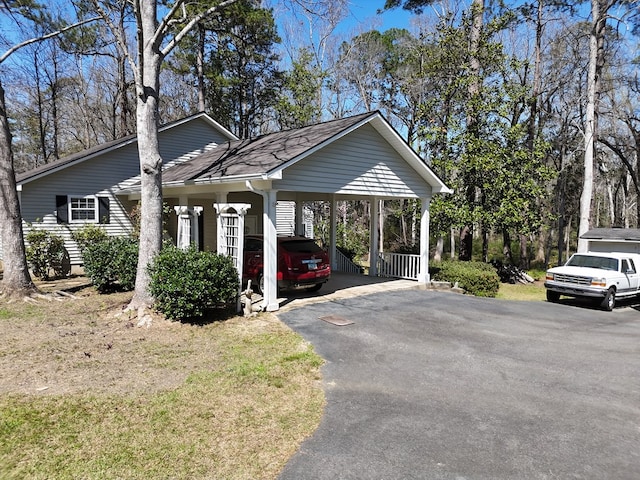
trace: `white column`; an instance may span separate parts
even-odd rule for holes
[[[199,249],[199,239],[198,218],[204,208],[200,206],[190,207],[186,205],[180,205],[173,207],[178,217],[177,235],[176,244],[178,248],[185,249],[189,248],[193,243]]]
[[[191,217],[188,206],[184,205],[176,206],[174,208],[178,217],[177,233],[176,244],[177,248],[184,249],[190,248],[191,240]]]
[[[218,233],[217,250],[218,254],[230,256],[237,270],[239,278],[239,292],[242,291],[243,286],[242,282],[244,249],[244,218],[251,205],[245,204],[214,203],[213,205],[217,213],[217,225]],[[239,312],[241,308],[240,299],[240,295],[238,295],[237,308]]]
[[[191,241],[196,246],[196,250],[200,250],[199,237],[199,222],[198,220],[200,215],[202,214],[203,208],[202,206],[192,206],[191,225]]]
[[[369,241],[370,261],[369,276],[378,276],[378,247],[379,243],[378,240],[379,236],[378,232],[379,228],[379,201],[377,197],[370,197],[370,219],[371,223]]]
[[[263,238],[264,242],[264,289],[263,293],[264,303],[264,309],[267,311],[275,311],[279,309],[279,305],[277,297],[277,244],[276,211],[277,191],[273,190],[266,190],[263,195],[263,222],[264,234]]]
[[[329,252],[331,267],[332,270],[337,270],[337,203],[336,198],[334,194],[330,195],[330,245]]]
[[[418,284],[425,284],[430,282],[429,267],[429,238],[430,230],[429,232],[430,214],[429,210],[431,197],[423,197],[421,200],[420,236],[420,270],[418,274]]]

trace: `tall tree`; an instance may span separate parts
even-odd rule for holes
[[[283,81],[283,87],[278,96],[278,101],[276,106],[277,122],[281,129],[297,128],[309,125],[320,121],[322,114],[321,105],[317,100],[317,91],[322,88],[323,74],[314,66],[312,53],[303,46],[288,72],[284,72]]]
[[[0,78],[0,194],[2,198],[0,205],[0,223],[3,254],[4,273],[0,287],[0,294],[8,297],[23,296],[34,292],[36,288],[29,273],[26,257],[19,201],[16,184],[11,134],[6,105],[4,89]],[[34,2],[4,0],[0,8],[0,13],[8,15],[13,18],[20,16],[33,22],[38,22],[49,25],[53,30],[43,35],[16,44],[0,56],[0,65],[21,48],[59,35],[82,24],[95,20],[94,18],[61,27],[59,23],[54,21],[42,12],[42,6]]]
[[[584,124],[584,168],[583,187],[580,202],[580,217],[578,235],[578,252],[585,252],[588,248],[588,241],[580,237],[589,230],[591,218],[591,205],[593,194],[593,176],[596,144],[598,103],[600,92],[600,77],[602,72],[604,60],[604,46],[606,26],[608,11],[618,0],[591,0],[591,29],[589,39],[589,56],[587,86],[587,100]]]
[[[280,42],[271,10],[256,7],[251,0],[242,0],[226,10],[224,17],[218,16],[206,23],[206,28],[211,32],[206,43],[211,47],[205,60],[205,84],[209,109],[216,119],[226,125],[237,135],[243,139],[266,133],[264,125],[273,112],[282,83],[282,74],[277,67],[279,56],[275,53],[274,46]]]
[[[233,4],[239,0],[226,0],[201,8],[198,13],[187,15],[186,0],[162,3],[163,16],[158,16],[159,4],[158,0],[137,0],[132,3],[136,30],[134,47],[130,46],[126,33],[118,22],[119,10],[114,9],[114,2],[97,0],[92,0],[95,9],[110,28],[123,54],[128,60],[134,73],[137,103],[136,108],[136,126],[141,178],[140,244],[134,295],[128,308],[137,309],[142,313],[153,304],[153,298],[149,290],[150,278],[147,267],[160,251],[162,243],[162,168],[163,160],[160,154],[158,139],[160,88],[160,72],[164,59],[176,46],[199,22]],[[181,28],[176,31],[175,24],[180,24]]]
[[[474,156],[473,146],[475,142],[481,140],[479,136],[479,125],[481,120],[478,116],[478,109],[482,103],[481,94],[483,81],[482,76],[482,59],[483,43],[486,39],[484,32],[485,0],[472,0],[467,25],[468,58],[466,63],[468,72],[466,85],[468,98],[465,104],[466,113],[465,126],[470,141],[467,145],[473,149],[467,152]],[[469,162],[464,172],[465,193],[467,204],[474,204],[478,202],[480,194],[477,188],[476,169],[473,162]],[[473,230],[473,221],[462,226],[460,233],[459,259],[464,260],[471,260],[472,254]],[[406,9],[421,13],[424,7],[432,4],[434,0],[387,0],[384,8],[394,8],[401,5]]]

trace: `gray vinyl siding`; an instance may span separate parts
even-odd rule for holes
[[[276,219],[277,217],[276,226],[277,234],[283,236],[290,236],[294,235],[295,229],[295,210],[296,206],[294,201],[278,201],[276,204]]]
[[[589,240],[589,250],[595,252],[615,252],[632,253],[636,254],[640,253],[640,242],[634,241],[630,241],[626,242],[622,241],[605,241],[607,240],[599,241]]]
[[[135,204],[115,196],[118,190],[139,182],[139,161],[136,141],[134,142],[65,168],[24,184],[21,193],[21,209],[25,234],[32,228],[44,228],[63,236],[73,266],[81,264],[82,260],[76,245],[71,239],[71,233],[83,227],[83,223],[58,224],[56,216],[56,195],[69,195],[82,197],[92,195],[109,197],[109,224],[99,224],[109,235],[118,236],[130,234],[133,229],[128,213]],[[196,119],[163,131],[159,135],[160,149],[165,165],[189,159],[209,149],[214,148],[218,143],[228,140],[204,120]]]
[[[306,192],[311,190],[315,192],[386,197],[417,198],[431,194],[430,189],[419,176],[377,132],[373,127],[367,124],[288,168],[284,172],[283,179],[274,181],[274,189]]]

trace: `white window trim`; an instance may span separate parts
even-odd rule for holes
[[[97,195],[68,195],[67,198],[68,220],[69,223],[81,224],[85,223],[99,223],[99,203]],[[94,203],[94,219],[73,219],[73,215],[72,202],[73,199],[93,199]],[[89,210],[89,208],[84,209],[74,209],[77,210]]]

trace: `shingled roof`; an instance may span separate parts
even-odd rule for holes
[[[640,229],[622,228],[594,228],[584,233],[580,238],[591,240],[614,241],[640,241]]]
[[[261,136],[253,139],[228,142],[187,162],[171,167],[163,172],[163,184],[177,183],[208,179],[215,179],[242,176],[266,175],[301,155],[314,149],[371,117],[377,116],[378,112],[369,112],[347,118],[334,120],[297,129],[282,131]]]
[[[90,159],[107,152],[137,142],[137,134],[133,134],[106,142],[48,163],[29,170],[16,175],[16,180],[18,184],[24,183],[40,177],[47,174]],[[159,127],[159,133],[190,121],[197,118],[201,118],[218,128],[222,135],[232,138],[238,138],[202,111],[200,112],[189,116],[163,125]]]

